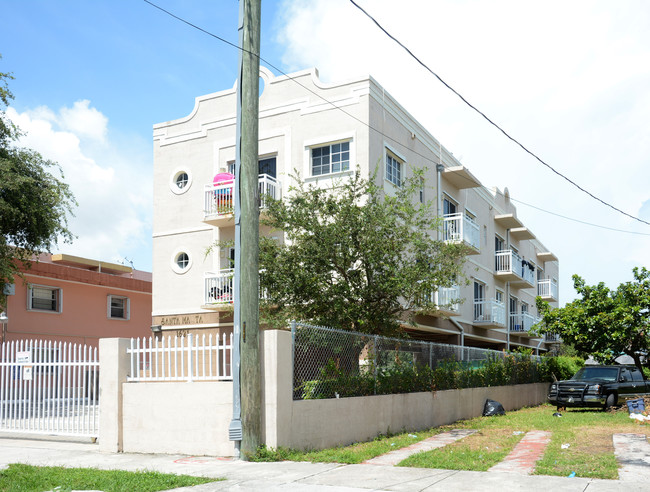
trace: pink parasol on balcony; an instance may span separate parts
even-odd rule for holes
[[[226,172],[222,173],[219,173],[214,176],[213,181],[213,185],[216,185],[233,181],[236,178],[233,174]]]

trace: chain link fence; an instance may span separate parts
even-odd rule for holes
[[[538,368],[539,357],[526,355],[516,356],[501,351],[421,341],[385,337],[292,322],[294,400],[320,398],[332,398],[443,389],[446,385],[464,387],[488,385],[493,381],[532,382],[539,379]]]

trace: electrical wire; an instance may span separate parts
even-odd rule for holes
[[[172,13],[148,0],[142,0],[146,3],[179,21],[208,35],[240,51],[248,53],[256,57],[267,65],[334,108],[340,111],[378,134],[403,148],[407,148],[404,144],[375,128],[368,123],[362,120],[314,91],[273,64],[256,53],[246,50],[231,42],[200,27]],[[608,230],[625,233],[650,236],[650,234],[636,232],[617,229],[591,223],[561,215],[512,198],[510,199],[536,209],[543,212],[576,222]],[[412,153],[422,158],[426,161],[436,164],[431,158],[412,149],[407,149]],[[632,216],[615,208],[605,202],[602,202],[625,215],[650,225],[650,223]],[[446,86],[466,102],[464,98],[443,81],[439,79]],[[350,1],[372,19],[364,10],[351,0]],[[493,124],[485,115],[470,105],[470,106],[481,114]],[[386,31],[373,19],[373,20],[382,30]],[[395,39],[390,34],[386,33],[391,39]],[[395,40],[400,46],[404,47],[399,41]],[[460,175],[462,179],[470,180]],[[403,47],[413,56],[408,49]],[[442,154],[439,157],[442,162]],[[512,140],[514,139],[505,134]],[[549,168],[548,164],[544,163]],[[435,73],[434,75],[439,78]]]
[[[471,103],[423,62],[408,48],[401,42],[387,31],[377,20],[353,0],[349,0],[352,4],[369,18],[380,30],[401,47],[416,61],[424,68],[464,102],[468,106],[480,115],[510,140],[517,145],[536,160],[545,166],[554,173],[570,183],[581,191],[603,204],[628,217],[650,226],[650,222],[641,219],[620,209],[598,197],[582,187],[547,163],[509,134],[507,132]]]

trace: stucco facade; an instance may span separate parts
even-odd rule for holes
[[[149,272],[135,271],[131,267],[61,254],[54,255],[44,254],[28,268],[23,269],[24,281],[17,277],[11,295],[7,296],[6,310],[8,322],[3,324],[2,341],[37,339],[57,341],[98,347],[99,337],[142,337],[151,335],[151,276]]]
[[[259,139],[260,185],[278,197],[287,195],[293,175],[324,187],[336,179],[347,179],[358,167],[366,178],[374,175],[387,194],[393,193],[400,182],[418,167],[426,172],[420,199],[435,201],[443,221],[442,228],[432,224],[431,232],[444,240],[465,242],[472,247],[465,269],[469,284],[438,292],[440,305],[447,299],[465,299],[460,305],[444,307],[438,316],[419,316],[415,336],[447,343],[496,348],[513,348],[519,345],[547,349],[544,340],[532,338],[525,331],[536,319],[535,297],[540,293],[553,305],[557,305],[558,260],[520,220],[506,190],[486,188],[371,77],[333,84],[322,84],[315,69],[276,78],[265,68],[260,69],[264,85],[260,98]],[[236,93],[234,88],[197,98],[192,112],[186,117],[154,125],[153,324],[182,333],[194,330],[232,331],[227,271],[231,266],[231,250],[227,247],[208,249],[215,242],[233,240],[234,234],[228,181],[214,181],[217,175],[230,171],[235,158]]]

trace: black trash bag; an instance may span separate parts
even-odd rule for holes
[[[505,415],[506,413],[502,404],[498,402],[493,400],[487,399],[484,408],[482,416],[488,416]]]

